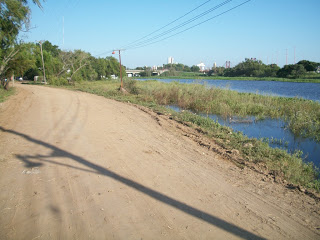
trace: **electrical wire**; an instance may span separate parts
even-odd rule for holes
[[[130,48],[127,48],[127,50],[135,49],[145,47],[149,45],[151,45],[160,42],[177,35],[187,31],[202,24],[207,22],[211,20],[227,13],[247,3],[251,1],[252,0],[248,0],[244,2],[235,6],[225,11],[210,18],[206,20],[192,26],[179,32],[164,38],[157,41],[156,41],[139,46]]]
[[[227,0],[223,2],[204,12],[174,27],[153,37],[137,43],[129,45],[128,44],[126,48],[138,47],[136,46],[140,45],[145,44],[153,40],[157,39],[174,31],[183,27],[188,24],[189,24],[210,13],[225,5],[229,3],[234,0]]]
[[[123,48],[127,48],[126,47],[131,45],[141,40],[146,38],[159,31],[176,22],[186,16],[193,12],[204,5],[211,1],[212,0],[208,0],[190,11],[174,20],[160,28],[152,32],[151,33],[144,36],[143,37],[136,40],[124,46]]]

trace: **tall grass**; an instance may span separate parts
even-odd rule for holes
[[[241,93],[234,91],[217,88],[208,88],[205,86],[197,84],[180,84],[176,82],[170,83],[165,83],[154,81],[142,81],[137,83],[139,89],[142,95],[152,96],[157,103],[163,105],[176,105],[184,109],[188,109],[197,112],[202,112],[220,115],[224,117],[239,116],[243,117],[248,116],[255,116],[259,119],[264,118],[280,118],[288,122],[288,126],[296,136],[310,137],[317,141],[320,141],[320,105],[318,102],[296,98],[290,98],[267,96],[249,93]]]

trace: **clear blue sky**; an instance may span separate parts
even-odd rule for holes
[[[218,66],[223,66],[228,59],[234,65],[242,61],[247,57],[254,57],[260,59],[265,63],[277,63],[282,67],[286,62],[286,48],[288,53],[288,64],[294,64],[294,51],[296,62],[303,59],[320,62],[320,31],[319,27],[320,19],[320,0],[251,0],[247,4],[183,33],[152,45],[136,49],[129,49],[122,53],[122,61],[125,66],[129,67],[161,65],[167,62],[167,57],[172,56],[175,62],[181,63],[191,66],[203,62],[210,68],[215,61]],[[103,57],[111,55],[103,53],[113,49],[118,49],[154,31],[190,11],[205,2],[207,0],[166,0],[158,1],[136,0],[120,0],[116,1],[98,0],[93,1],[81,0],[47,0],[43,4],[43,10],[38,9],[35,5],[31,5],[32,14],[31,25],[36,27],[24,36],[24,41],[28,42],[47,40],[65,50],[80,49],[89,52],[93,55]],[[190,14],[159,32],[158,34],[183,22],[225,1],[226,0],[212,0]],[[221,13],[245,1],[246,0],[234,0],[229,3],[179,30],[181,30]],[[63,17],[64,19],[64,44],[63,41]]]

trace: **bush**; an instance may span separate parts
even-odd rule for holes
[[[60,86],[69,85],[68,80],[66,78],[60,77],[61,78],[57,77],[50,77],[52,78],[48,79],[48,83],[51,85]]]
[[[136,84],[137,81],[132,79],[131,79],[124,81],[124,88],[132,94],[138,95],[139,94],[139,90]]]

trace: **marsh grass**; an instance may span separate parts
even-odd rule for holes
[[[141,94],[145,95],[152,96],[157,103],[163,105],[176,105],[181,108],[203,113],[220,115],[226,118],[234,116],[246,117],[247,116],[254,116],[258,119],[269,118],[279,118],[287,122],[290,129],[296,136],[309,137],[319,142],[320,140],[320,103],[314,101],[297,98],[290,98],[267,96],[249,93],[241,93],[234,91],[217,88],[211,88],[198,84],[180,84],[176,82],[170,83],[165,83],[153,81],[142,81],[137,84]]]
[[[208,89],[203,86],[197,85],[184,85],[176,83],[167,84],[153,81],[130,83],[134,93],[132,94],[122,94],[119,90],[119,81],[98,81],[96,82],[84,82],[68,88],[91,93],[120,101],[142,105],[150,108],[155,111],[170,115],[175,119],[179,121],[185,122],[194,127],[201,128],[206,135],[213,138],[215,142],[225,149],[230,150],[237,149],[244,160],[253,163],[260,164],[264,164],[270,172],[274,172],[290,183],[314,189],[319,192],[320,190],[319,170],[315,168],[313,164],[304,162],[301,156],[301,152],[290,154],[283,149],[271,148],[267,142],[253,138],[248,138],[240,132],[235,132],[228,128],[211,119],[199,116],[188,111],[176,112],[163,106],[163,105],[176,104],[182,108],[231,116],[237,115],[242,116],[257,114],[262,116],[269,117],[268,114],[275,117],[281,117],[285,116],[289,119],[288,113],[294,116],[297,122],[300,115],[296,112],[303,112],[308,115],[309,122],[314,120],[319,112],[319,105],[311,101],[306,101],[298,99],[291,99],[268,97],[251,94],[241,94],[231,91],[219,89]],[[316,114],[308,111],[317,111]]]

